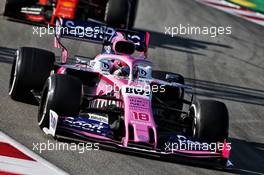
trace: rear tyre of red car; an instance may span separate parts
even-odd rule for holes
[[[16,15],[20,14],[20,11],[22,7],[25,7],[30,6],[34,4],[37,4],[38,2],[38,0],[4,0],[5,3],[3,5],[4,10],[3,8],[3,14],[6,16],[16,17]]]
[[[191,107],[190,112],[191,116],[192,114],[194,118],[192,129],[193,136],[196,138],[215,142],[219,141],[223,142],[224,140],[228,138],[229,118],[229,116],[227,108],[225,104],[221,102],[212,100],[197,100]]]
[[[137,0],[109,0],[107,3],[106,7],[105,16],[105,22],[112,27],[123,28],[131,28],[133,27],[136,15],[137,4]]]
[[[17,51],[15,59],[14,59],[11,71],[9,85],[9,94],[12,99],[20,101],[23,101],[31,95],[30,91],[33,89],[36,90],[41,90],[46,80],[49,76],[52,69],[54,65],[55,57],[54,53],[41,49],[34,48],[28,47],[22,47]]]
[[[82,81],[77,78],[73,76],[69,75],[57,74],[52,74],[47,80],[43,88],[40,105],[39,104],[38,119],[38,123],[40,128],[42,129],[49,126],[49,111],[52,110],[55,112],[60,116],[76,116],[79,114],[81,101],[82,91]]]

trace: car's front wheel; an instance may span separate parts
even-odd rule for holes
[[[211,142],[215,142],[215,143],[219,142],[223,143],[223,142],[227,141],[228,137],[229,119],[229,116],[227,108],[225,104],[221,102],[212,100],[196,100],[192,105],[190,109],[190,114],[193,118],[192,133],[194,138],[205,140]],[[228,157],[222,157],[220,161],[220,164],[225,167],[226,167],[228,161]]]
[[[49,116],[50,110],[52,110],[58,114],[60,116],[74,116],[72,117],[78,116],[80,109],[81,100],[82,94],[82,82],[77,78],[73,76],[67,75],[52,74],[47,80],[44,87],[42,92],[41,101],[39,106],[38,117],[38,124],[41,129],[42,129],[49,126]]]
[[[228,138],[229,118],[229,116],[227,108],[225,104],[221,102],[212,100],[196,100],[192,105],[190,109],[190,113],[193,117],[193,121],[192,130],[193,137],[200,139],[217,142],[217,141],[221,141],[221,142]]]

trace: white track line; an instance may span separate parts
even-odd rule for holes
[[[5,156],[0,156],[0,171],[5,171],[13,173],[23,174],[34,175],[67,175],[69,174],[65,172],[41,157],[21,144],[16,141],[2,132],[0,130],[0,142],[3,142],[8,143],[23,153],[35,160],[35,161],[19,159]]]
[[[260,13],[256,12],[252,10],[247,9],[226,1],[224,0],[195,0],[198,2],[206,5],[223,11],[228,13],[239,17],[250,21],[258,24],[264,26],[264,15]]]

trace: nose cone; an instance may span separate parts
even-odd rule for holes
[[[156,134],[156,125],[153,118],[151,103],[151,96],[145,93],[141,92],[140,92],[133,88],[128,86],[124,86],[123,88],[122,86],[122,93],[124,102],[125,110],[125,119],[126,135],[124,141],[124,147],[125,145],[126,147],[129,142],[138,143],[142,143],[154,145],[155,148],[156,146],[157,141]]]

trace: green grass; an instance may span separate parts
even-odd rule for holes
[[[226,0],[228,1],[241,6],[261,13],[264,13],[264,0]]]

